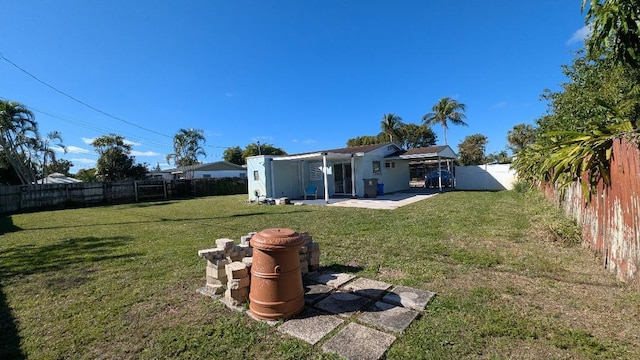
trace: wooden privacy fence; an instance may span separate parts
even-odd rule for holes
[[[85,206],[108,203],[124,203],[137,201],[181,198],[197,196],[247,194],[247,178],[215,178],[213,179],[199,179],[170,181],[158,180],[127,181],[121,182],[53,184],[44,184],[5,186],[0,186],[0,213],[5,214],[59,208]]]
[[[601,181],[597,187],[597,194],[592,194],[590,201],[587,205],[581,186],[576,182],[561,193],[551,186],[544,187],[546,196],[564,209],[565,213],[573,217],[582,228],[583,241],[601,257],[604,266],[617,274],[618,278],[625,281],[635,280],[640,281],[639,271],[640,263],[640,152],[637,145],[622,139],[614,140],[613,155],[611,162],[611,186],[605,186]]]

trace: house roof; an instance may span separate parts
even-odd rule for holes
[[[341,148],[338,149],[324,150],[318,152],[327,153],[351,154],[365,153],[376,150],[380,148],[388,146],[393,145],[399,149],[401,149],[400,146],[392,142],[380,144],[365,145],[349,147]]]
[[[70,177],[63,175],[65,174],[57,173],[52,173],[45,178],[37,180],[36,184],[61,184],[76,183],[81,182],[83,181]]]
[[[401,150],[400,146],[395,143],[389,142],[388,143],[358,146],[316,151],[296,154],[278,156],[280,155],[270,156],[275,160],[287,160],[300,159],[319,158],[326,154],[328,158],[348,158],[354,155],[359,155],[392,145],[396,147],[399,152]]]
[[[321,158],[324,154],[330,159],[348,158],[354,155],[361,155],[390,145],[395,146],[396,151],[384,157],[405,160],[414,160],[418,161],[435,160],[439,158],[450,159],[455,159],[457,156],[448,145],[415,148],[404,150],[397,144],[393,142],[389,142],[381,144],[366,145],[318,151],[288,155],[268,155],[274,160],[287,160],[302,159]]]
[[[173,169],[165,170],[170,172],[189,171],[240,171],[247,170],[243,166],[231,163],[225,161],[216,162],[210,163],[200,164],[189,166],[177,169]]]
[[[435,146],[416,148],[402,150],[388,156],[386,157],[393,157],[401,159],[420,160],[432,159],[441,158],[448,158],[453,159],[457,157],[456,153],[447,145],[442,146]]]

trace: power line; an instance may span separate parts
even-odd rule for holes
[[[144,127],[110,114],[82,101],[71,95],[51,85],[32,74],[7,58],[0,52],[0,59],[5,61],[38,82],[80,104],[103,115],[143,130],[168,138],[173,139],[173,136],[167,135]],[[88,128],[97,131],[96,129],[109,129],[107,128],[103,128],[90,124],[84,126],[77,123],[83,123],[77,120],[73,120],[60,115],[54,114],[45,111],[32,108],[35,111],[72,123],[75,121],[77,126]],[[232,146],[219,146],[203,144],[203,147],[217,149],[226,149],[234,147]],[[156,147],[171,148],[165,145],[160,145]],[[121,131],[114,131],[110,130],[108,131],[117,133]],[[133,139],[137,137],[129,137]]]
[[[146,128],[131,122],[110,114],[80,100],[65,92],[60,90],[37,77],[8,59],[0,52],[0,58],[13,66],[30,77],[53,90],[67,97],[72,100],[77,102],[99,113],[111,118],[146,131],[168,138],[172,138],[173,137],[156,131],[151,129]]]

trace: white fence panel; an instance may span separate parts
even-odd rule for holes
[[[513,189],[513,184],[516,180],[516,172],[510,168],[510,164],[493,164],[491,165],[465,166],[458,166],[455,168],[456,188],[459,190],[488,190],[492,191],[505,190],[509,190]]]

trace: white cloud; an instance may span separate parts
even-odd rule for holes
[[[135,150],[130,153],[134,156],[149,157],[158,156],[162,154],[158,153],[151,151],[142,152],[140,151],[135,151]]]
[[[133,146],[138,146],[142,144],[140,143],[135,142],[128,140],[124,139],[124,141],[123,141],[125,144]]]
[[[592,30],[590,25],[586,25],[581,28],[575,32],[569,40],[567,40],[566,45],[571,45],[571,44],[584,42],[591,34]]]
[[[91,151],[87,149],[75,146],[66,146],[66,153],[77,154],[87,154],[91,153]],[[59,147],[55,147],[54,150],[57,152],[64,153],[63,149]]]
[[[82,137],[81,140],[86,144],[91,145],[96,138],[88,138]],[[125,139],[124,139],[124,143],[133,146],[137,146],[142,144],[140,143],[135,142]]]
[[[90,165],[91,167],[95,166],[96,161],[95,159],[81,158],[73,158],[69,160],[75,165],[73,166],[78,166],[78,164],[83,164]]]
[[[205,131],[205,135],[207,136],[214,137],[221,137],[225,134],[219,132],[209,131]]]
[[[498,108],[504,108],[509,104],[505,101],[501,101],[492,105],[491,108],[497,109]]]

